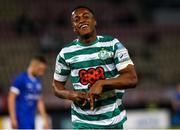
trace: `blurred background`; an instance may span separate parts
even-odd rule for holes
[[[34,54],[43,53],[48,60],[49,65],[46,74],[43,78],[43,92],[47,109],[52,121],[52,128],[71,128],[70,113],[70,102],[66,100],[62,100],[55,97],[53,93],[51,84],[53,77],[55,58],[62,47],[76,38],[72,30],[70,19],[72,9],[79,5],[84,5],[93,9],[98,23],[97,29],[98,35],[111,35],[119,39],[128,49],[131,57],[135,64],[139,79],[139,84],[136,89],[128,90],[124,96],[124,103],[128,113],[128,120],[125,125],[125,128],[180,128],[180,55],[180,0],[0,0],[0,128],[9,128],[8,124],[7,95],[12,81],[18,73],[26,69],[30,59]],[[71,88],[71,82],[67,83],[68,88]]]

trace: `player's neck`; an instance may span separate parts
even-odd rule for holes
[[[95,30],[92,34],[84,35],[86,36],[81,36],[79,37],[79,41],[84,44],[88,44],[93,42],[97,40],[97,35]]]
[[[33,71],[31,67],[28,67],[27,71],[28,75],[32,77],[36,77],[33,73]]]

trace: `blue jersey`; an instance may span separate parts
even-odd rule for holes
[[[27,72],[24,72],[17,76],[13,83],[11,87],[11,91],[17,94],[16,103],[16,114],[17,118],[18,126],[19,129],[23,128],[24,129],[34,129],[35,125],[35,118],[37,106],[37,102],[41,95],[41,92],[42,88],[40,79],[35,77],[30,76]]]

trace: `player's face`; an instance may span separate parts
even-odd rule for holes
[[[38,63],[35,68],[35,75],[38,76],[43,76],[47,67],[47,65],[43,63]]]
[[[72,19],[72,24],[74,31],[75,32],[80,36],[82,36],[90,34],[95,31],[96,21],[94,18],[93,14],[87,9],[85,8],[81,8],[76,10],[72,13],[71,21]]]

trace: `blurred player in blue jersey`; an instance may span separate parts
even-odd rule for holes
[[[44,75],[46,69],[47,63],[44,57],[40,56],[36,56],[34,57],[33,57],[27,69],[27,71],[23,72],[17,76],[15,80],[14,80],[10,89],[8,100],[10,119],[12,128],[17,129],[34,129],[35,127],[35,120],[36,110],[38,109],[39,112],[43,118],[44,122],[44,128],[49,128],[48,121],[48,117],[45,108],[41,93],[42,91],[42,87],[40,77]]]

